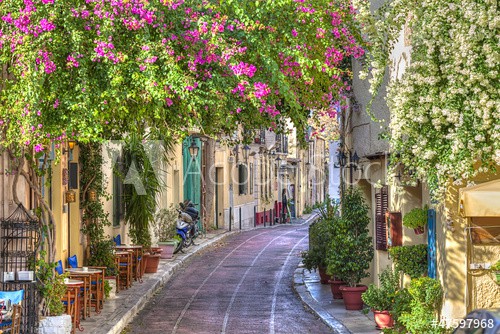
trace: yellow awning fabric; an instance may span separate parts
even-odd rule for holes
[[[460,211],[464,217],[500,217],[500,179],[460,189]]]

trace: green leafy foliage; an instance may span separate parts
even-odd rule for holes
[[[309,229],[309,250],[302,252],[302,258],[305,268],[311,271],[321,267],[326,269],[326,259],[328,250],[330,246],[333,230],[334,219],[320,219],[320,220],[311,225]]]
[[[326,260],[331,241],[333,235],[334,225],[337,219],[339,211],[339,206],[328,197],[320,208],[320,215],[318,220],[309,227],[309,250],[302,253],[303,262],[305,267],[310,271],[320,268],[326,268],[327,265]]]
[[[107,268],[105,276],[113,275],[116,270],[113,251],[113,241],[105,236],[104,227],[112,225],[108,218],[109,214],[104,209],[103,199],[110,199],[105,189],[105,182],[102,169],[103,161],[100,143],[96,142],[90,142],[79,144],[80,154],[80,160],[82,167],[80,170],[81,207],[83,211],[82,220],[82,227],[81,231],[86,235],[88,248],[87,251],[87,263],[91,266],[98,266]],[[97,195],[97,201],[89,200],[87,194],[89,190],[95,191]]]
[[[438,324],[439,314],[441,308],[443,295],[443,290],[438,280],[427,277],[420,277],[411,281],[408,290],[411,297],[410,310],[401,314],[398,321],[411,333],[419,333],[440,334],[446,332],[445,328],[436,325],[436,320]]]
[[[495,271],[500,271],[500,260],[498,261],[490,267],[490,270]]]
[[[48,316],[55,316],[63,314],[65,310],[63,303],[61,301],[66,291],[66,286],[64,283],[64,279],[68,277],[69,273],[65,273],[58,275],[55,271],[56,263],[49,263],[44,260],[46,254],[45,250],[40,252],[40,257],[36,262],[36,266],[37,278],[40,284],[38,286],[42,300],[41,301],[41,314]]]
[[[350,286],[355,286],[360,282],[362,278],[370,276],[368,270],[374,254],[371,236],[368,227],[370,220],[368,216],[368,207],[359,189],[353,187],[347,190],[344,194],[341,200],[341,217],[338,217],[333,225],[333,235],[327,257],[328,273],[332,273],[344,281]]]
[[[418,208],[414,208],[406,214],[404,215],[403,220],[403,225],[409,228],[414,228],[424,227],[427,223],[427,211],[426,209]]]
[[[397,270],[409,275],[412,278],[416,278],[420,277],[426,273],[428,265],[427,260],[427,245],[421,243],[420,245],[402,246],[393,247],[389,249],[389,253],[393,260],[395,264]]]
[[[401,289],[400,278],[399,272],[394,272],[391,267],[387,268],[379,274],[380,285],[378,287],[373,284],[369,285],[367,291],[362,294],[362,298],[365,304],[369,306],[371,309],[379,311],[392,311],[395,303],[396,297]]]
[[[104,292],[105,298],[109,298],[110,297],[110,293],[112,289],[112,288],[108,280],[104,280]]]
[[[303,212],[303,214],[309,214],[313,212],[313,208],[311,206],[305,205]]]
[[[172,204],[168,209],[164,208],[160,210],[156,213],[153,228],[155,234],[158,242],[165,242],[171,240],[176,234],[176,221],[178,214],[177,210]]]
[[[156,176],[154,162],[155,161],[151,161],[143,144],[143,138],[136,134],[132,134],[126,139],[123,151],[123,157],[124,165],[126,169],[122,175],[124,183],[125,219],[129,226],[129,232],[132,242],[137,245],[141,245],[145,248],[151,247],[151,239],[150,228],[154,222],[157,203],[157,194],[162,190],[162,181]]]

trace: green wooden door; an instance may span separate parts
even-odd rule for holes
[[[201,199],[201,165],[202,147],[201,142],[199,138],[194,138],[194,140],[199,149],[197,156],[193,159],[190,154],[189,147],[192,141],[192,137],[187,137],[183,142],[183,152],[182,156],[183,160],[183,170],[184,174],[183,178],[184,194],[184,200],[188,199],[191,200],[199,211],[201,213],[200,203]]]

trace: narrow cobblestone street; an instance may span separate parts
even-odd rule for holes
[[[128,333],[292,333],[330,333],[329,328],[305,309],[292,290],[293,273],[300,260],[300,252],[307,248],[307,238],[308,226],[295,224],[268,229],[259,229],[236,234],[202,252],[186,263],[185,269],[179,271],[135,318],[128,327]]]

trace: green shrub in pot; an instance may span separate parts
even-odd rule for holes
[[[330,198],[326,198],[325,205],[320,210],[320,216],[318,220],[309,227],[309,249],[301,254],[305,268],[310,271],[321,268],[326,268],[327,266],[326,260],[328,249],[329,249],[333,231],[333,226],[338,215],[338,205],[333,202]]]
[[[446,332],[446,328],[436,325],[439,321],[439,316],[441,308],[443,296],[443,290],[438,280],[432,279],[428,277],[421,277],[416,279],[412,279],[408,288],[409,295],[411,296],[411,300],[409,304],[409,311],[404,312],[399,316],[398,321],[406,328],[405,332],[414,333],[440,334]]]
[[[341,217],[336,219],[332,227],[332,238],[328,252],[327,260],[328,268],[327,272],[333,273],[349,286],[353,287],[357,286],[362,279],[369,276],[368,270],[372,261],[374,253],[371,236],[368,227],[370,223],[370,219],[368,216],[369,209],[359,189],[355,188],[349,188],[344,194],[341,201]]]
[[[423,276],[427,271],[428,266],[427,253],[427,245],[423,244],[418,245],[402,246],[393,247],[389,249],[389,253],[395,264],[396,271],[401,271],[406,274],[408,274],[411,278],[415,278]]]
[[[404,215],[403,220],[403,225],[409,228],[416,229],[424,227],[427,223],[427,208],[421,209],[423,208],[414,208],[406,214]]]
[[[394,305],[395,299],[401,288],[399,272],[394,272],[391,267],[387,268],[379,274],[379,287],[374,284],[370,284],[366,292],[363,293],[362,298],[365,304],[374,310],[381,311],[392,311]]]

